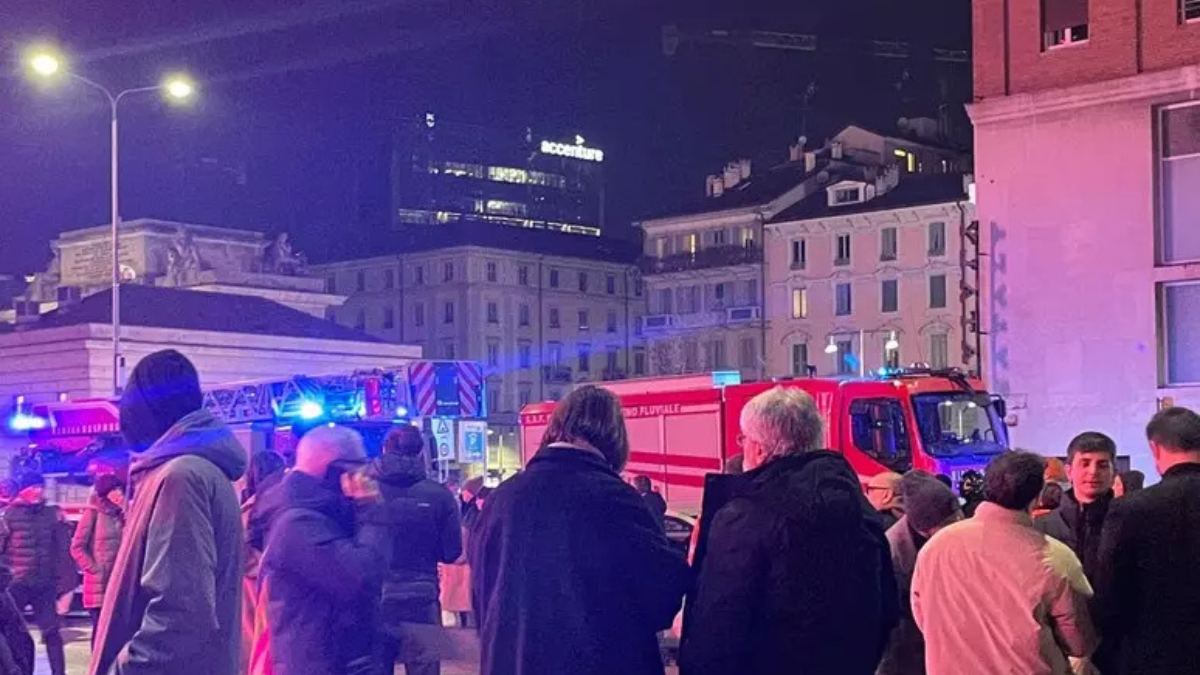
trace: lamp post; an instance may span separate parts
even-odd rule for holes
[[[128,96],[141,93],[162,92],[172,99],[181,101],[191,98],[195,92],[195,85],[186,77],[179,75],[170,76],[158,85],[132,88],[119,91],[115,94],[103,85],[71,71],[64,67],[63,58],[46,49],[40,49],[31,53],[28,59],[29,68],[37,76],[44,79],[65,76],[84,84],[102,93],[109,104],[110,116],[110,184],[111,228],[112,363],[113,371],[112,382],[113,396],[119,396],[121,392],[122,374],[122,359],[120,351],[120,287],[121,283],[119,229],[120,225],[119,198],[118,110],[120,102]]]

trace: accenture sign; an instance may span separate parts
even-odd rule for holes
[[[543,154],[559,156],[594,162],[602,162],[604,157],[603,151],[598,149],[586,147],[580,143],[575,145],[544,140],[540,143],[540,149]]]

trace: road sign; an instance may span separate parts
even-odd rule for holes
[[[454,459],[455,453],[455,438],[452,421],[442,418],[438,418],[433,421],[432,426],[438,460],[450,460]]]
[[[478,420],[464,420],[459,422],[460,460],[465,463],[482,463],[486,460],[487,428],[487,422]]]

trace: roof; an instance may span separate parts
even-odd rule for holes
[[[805,171],[805,161],[795,161],[776,166],[760,174],[753,174],[733,187],[725,190],[721,196],[704,198],[662,213],[653,214],[642,219],[646,221],[655,219],[704,213],[711,213],[768,204],[802,183],[811,172]],[[815,172],[821,171],[826,163],[823,158],[819,158]]]
[[[831,207],[825,189],[817,191],[775,216],[770,222],[783,222],[841,216],[934,204],[961,201],[966,198],[962,175],[953,173],[943,174],[928,174],[902,175],[897,185],[886,193],[865,202]],[[842,180],[861,180],[860,176],[834,176],[827,185],[833,185]]]
[[[260,297],[226,294],[128,284],[121,287],[121,316],[123,325],[171,329],[376,343],[380,340],[364,333]],[[29,330],[36,330],[86,324],[107,324],[111,322],[111,289],[86,297],[76,304],[65,306],[43,315],[38,321],[23,328]]]
[[[640,243],[636,241],[511,226],[488,222],[470,220],[438,225],[415,225],[405,230],[388,232],[373,242],[363,239],[336,242],[309,257],[317,264],[469,246],[475,246],[544,255],[579,258],[612,263],[633,264],[641,252]]]

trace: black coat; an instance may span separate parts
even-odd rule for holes
[[[1096,558],[1099,547],[1102,528],[1114,495],[1110,492],[1088,505],[1081,505],[1076,499],[1072,490],[1067,490],[1057,508],[1034,520],[1035,527],[1040,531],[1064,543],[1076,553],[1089,580],[1094,580],[1096,569]]]
[[[655,632],[670,627],[691,578],[685,561],[674,549],[636,491],[624,483],[596,452],[552,446],[536,454],[524,472],[501,484],[489,498],[469,542],[473,598],[480,625],[482,675],[660,675],[664,672]]]
[[[62,533],[60,526],[62,519],[58,508],[42,502],[34,503],[14,501],[3,514],[4,536],[0,546],[4,563],[11,569],[15,582],[33,586],[56,585],[61,555]]]
[[[879,664],[888,635],[898,621],[899,601],[889,547],[878,518],[861,491],[857,476],[842,456],[828,451],[779,458],[746,475],[750,482],[715,514],[696,590],[687,616],[681,655],[681,672],[687,675],[871,675]]]
[[[257,517],[267,519],[267,542],[259,573],[266,605],[268,639],[274,675],[346,675],[352,664],[371,663],[383,574],[387,566],[386,523],[377,509],[363,513],[356,532],[355,508],[334,486],[295,470],[262,497]]]
[[[1105,675],[1200,675],[1200,586],[1196,582],[1200,569],[1200,464],[1183,464],[1166,471],[1160,484],[1113,501],[1105,521],[1097,562],[1095,616],[1103,642],[1097,665]]]

